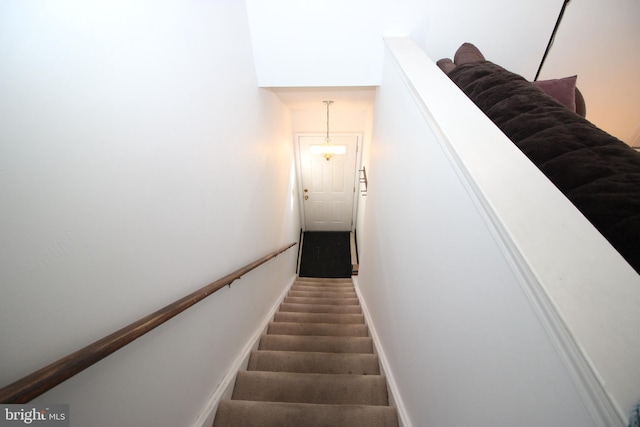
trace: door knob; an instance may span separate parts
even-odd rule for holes
[[[308,200],[309,198],[308,194],[307,196],[306,194],[304,197],[304,200]]]

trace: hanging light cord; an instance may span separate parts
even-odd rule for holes
[[[323,101],[326,105],[326,114],[327,118],[326,125],[327,130],[326,135],[326,142],[328,142],[330,140],[329,135],[329,106],[334,102],[332,101]]]
[[[564,2],[552,33],[541,61],[535,76],[534,81],[537,81],[538,78],[544,63],[554,41],[556,32],[557,32],[559,26],[565,12],[565,10],[570,0],[564,0]]]

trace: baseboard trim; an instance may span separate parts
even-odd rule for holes
[[[386,377],[389,394],[390,404],[396,407],[398,414],[399,427],[413,427],[408,415],[393,375],[392,371],[376,330],[367,307],[366,302],[362,295],[358,285],[358,277],[352,277],[352,278],[365,320],[374,345],[374,348],[378,356],[382,372]]]
[[[231,398],[235,381],[238,371],[246,368],[252,351],[257,349],[260,338],[266,331],[270,322],[274,316],[284,298],[295,281],[296,276],[293,276],[290,281],[269,311],[261,323],[232,364],[227,373],[213,391],[199,415],[191,427],[210,427],[213,423],[217,408],[221,400]]]

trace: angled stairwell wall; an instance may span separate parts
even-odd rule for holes
[[[366,217],[358,232],[362,237],[358,283],[388,363],[389,377],[394,380],[411,426],[505,425],[542,426],[621,426],[631,403],[639,398],[639,350],[633,339],[640,323],[638,278],[578,213],[510,143],[409,39],[388,39],[385,67],[376,102],[374,130],[367,171],[369,180]]]
[[[0,236],[0,383],[2,387],[170,303],[285,244],[297,241],[299,228],[289,111],[271,91],[258,88],[244,1],[133,2],[64,2],[28,3],[8,1],[0,4],[0,67],[2,75],[0,103]],[[42,396],[37,403],[69,403],[74,426],[108,427],[125,426],[183,427],[191,425],[247,340],[295,275],[295,248],[277,258]]]

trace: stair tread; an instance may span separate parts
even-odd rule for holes
[[[326,336],[346,336],[355,337],[359,336],[363,337],[368,336],[368,329],[366,325],[362,324],[340,324],[318,323],[275,322],[270,322],[267,330],[267,334],[287,335],[303,335]]]
[[[213,427],[235,427],[239,426],[248,427],[344,427],[398,427],[398,421],[396,408],[387,406],[350,405],[337,405],[298,403],[262,402],[235,400],[225,400],[220,403]]]
[[[352,279],[297,278],[259,342],[258,349],[251,352],[247,369],[238,372],[231,400],[222,400],[218,406],[213,427],[291,427],[295,426],[316,427],[344,426],[355,427],[399,427],[397,409],[389,406],[386,379],[380,372],[380,368],[353,283]]]
[[[317,323],[338,324],[364,324],[364,316],[361,314],[335,313],[321,313],[287,312],[277,312],[274,317],[275,322]]]
[[[324,374],[257,371],[240,371],[237,376],[232,399],[237,400],[245,400],[304,403],[343,404],[388,405],[388,400],[385,376],[379,375]]]
[[[257,350],[252,352],[248,365],[247,370],[283,372],[340,374],[375,375],[380,375],[378,356],[374,354],[354,353],[297,352],[290,351]]]
[[[336,353],[373,353],[373,343],[371,337],[320,336],[296,336],[286,335],[270,334],[262,336],[259,345],[259,350],[306,351]]]

